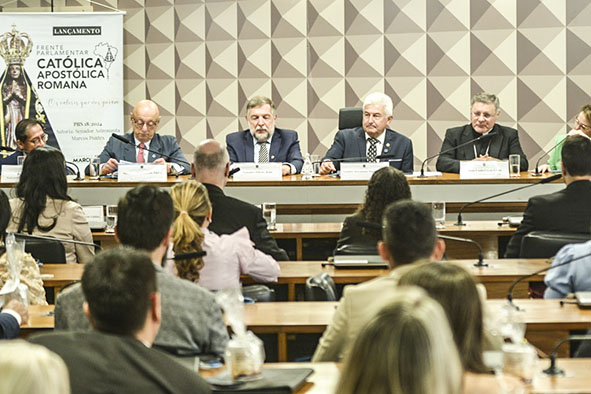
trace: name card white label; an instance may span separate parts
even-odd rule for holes
[[[167,167],[165,163],[161,164],[136,164],[138,163],[130,164],[126,164],[122,165],[121,162],[118,168],[118,182],[167,182]]]
[[[282,163],[273,162],[271,163],[234,163],[232,167],[234,168],[238,167],[241,170],[233,175],[233,180],[238,181],[278,181],[282,180]]]
[[[2,165],[2,171],[0,181],[3,183],[19,183],[20,175],[22,171],[22,165]]]
[[[508,161],[479,161],[473,160],[471,161],[460,161],[460,179],[504,179],[502,178],[509,179],[509,174]]]
[[[388,162],[368,163],[364,162],[350,163],[346,163],[344,162],[340,164],[340,180],[369,180],[374,172],[383,167],[387,167],[389,164]]]
[[[102,206],[82,206],[82,208],[86,218],[87,218],[88,222],[103,222],[105,221],[104,216],[104,207]]]

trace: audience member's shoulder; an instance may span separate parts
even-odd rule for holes
[[[63,300],[73,300],[77,298],[84,298],[84,296],[82,290],[81,283],[76,283],[67,287],[61,291],[60,292],[57,298]]]
[[[193,296],[199,296],[203,298],[214,300],[215,298],[213,294],[208,290],[186,279],[182,279],[167,272],[163,271],[158,271],[157,275],[160,286],[160,291],[167,291],[162,288],[175,288],[177,291],[182,292],[189,293]]]
[[[70,343],[74,344],[78,342],[90,332],[86,331],[77,331],[57,330],[57,331],[35,334],[28,338],[28,341],[34,343],[42,345],[47,347],[53,350],[57,346],[66,345]]]

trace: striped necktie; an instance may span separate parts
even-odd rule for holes
[[[258,143],[260,148],[259,151],[259,158],[258,162],[261,163],[268,163],[269,161],[269,154],[267,144],[266,142],[261,142],[263,143]]]
[[[378,140],[374,138],[369,138],[368,140],[370,144],[370,147],[368,148],[367,157],[367,161],[373,163],[377,162],[377,146]]]

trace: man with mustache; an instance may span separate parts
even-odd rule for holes
[[[263,163],[268,162],[283,162],[282,175],[287,175],[299,173],[303,165],[303,160],[300,149],[298,136],[296,131],[276,128],[275,124],[277,117],[273,101],[269,98],[262,96],[255,96],[248,101],[246,108],[247,112],[246,119],[249,125],[249,129],[236,132],[227,135],[226,140],[227,149],[232,163],[245,162]]]

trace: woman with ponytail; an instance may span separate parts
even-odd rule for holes
[[[197,258],[175,261],[178,276],[196,283],[210,290],[217,290],[239,286],[240,274],[246,274],[259,282],[271,282],[276,281],[280,271],[278,263],[271,257],[254,248],[250,239],[248,231],[245,227],[232,234],[219,236],[207,229],[212,217],[212,209],[206,189],[202,184],[195,181],[187,181],[172,187],[171,194],[174,207],[175,219],[173,223],[173,249],[176,254],[205,250],[206,254],[203,258]]]

